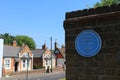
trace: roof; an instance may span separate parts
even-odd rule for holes
[[[31,50],[33,54],[33,57],[42,57],[43,51],[45,50],[39,49],[34,49],[36,50]]]
[[[18,57],[18,54],[21,49],[20,47],[16,47],[7,45],[4,45],[3,53],[3,57]]]
[[[63,48],[56,48],[54,54],[56,54],[57,58],[65,58],[65,47]]]
[[[47,48],[46,51],[45,49],[43,54],[46,55],[47,54],[51,55],[52,52],[52,58],[56,58],[56,57],[53,50],[51,52],[51,50]]]
[[[65,48],[59,48],[59,50],[65,59]]]

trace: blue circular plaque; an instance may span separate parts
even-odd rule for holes
[[[75,47],[79,55],[86,57],[90,57],[94,56],[100,51],[102,42],[100,37],[98,33],[92,30],[85,30],[81,32],[77,35],[77,36],[75,40]]]

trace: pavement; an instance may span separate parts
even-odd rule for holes
[[[64,71],[55,71],[57,72],[47,73],[32,73],[28,74],[28,78],[28,79],[33,78],[42,77],[53,76],[57,74],[64,73],[66,72]],[[4,77],[0,78],[0,80],[26,80],[26,76],[27,74],[19,74],[21,75],[17,75],[6,77]]]

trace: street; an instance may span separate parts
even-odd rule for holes
[[[65,72],[63,71],[59,72],[48,73],[36,74],[29,74],[28,79],[29,80],[60,80],[60,79],[65,77]],[[26,80],[26,75],[19,75],[15,76],[7,77],[0,78],[0,80]]]
[[[65,73],[61,73],[59,74],[53,75],[41,77],[34,78],[28,79],[31,80],[60,80],[60,79],[65,77]]]

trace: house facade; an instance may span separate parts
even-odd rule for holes
[[[33,69],[36,69],[43,68],[43,62],[42,57],[44,50],[42,49],[33,49],[35,50],[31,50],[33,54]]]
[[[55,48],[54,53],[56,57],[56,66],[59,67],[57,66],[63,67],[65,64],[66,59],[65,56],[65,46],[63,44],[60,49],[59,47],[58,49],[57,42],[55,42]]]
[[[2,64],[3,52],[3,48],[4,40],[0,35],[0,77],[2,77]]]
[[[56,61],[55,56],[51,50],[46,47],[46,45],[45,43],[42,47],[42,48],[44,51],[42,57],[43,62],[43,66],[45,69],[46,71],[47,69],[51,70],[51,69],[56,67]]]
[[[56,66],[56,59],[54,54],[53,53],[52,51],[51,53],[51,50],[47,48],[46,44],[44,44],[43,46],[42,44],[42,49],[38,49],[32,50],[33,56],[33,65],[35,65],[39,66],[39,64],[42,64],[42,67],[44,67],[45,71],[49,68],[50,71],[51,68],[55,68]],[[51,57],[52,56],[52,59]],[[35,66],[34,67],[35,69]],[[52,54],[52,55],[51,55],[51,54]]]
[[[2,68],[3,76],[7,75],[11,75],[11,73],[19,71],[33,70],[34,69],[34,65],[35,65],[41,64],[42,68],[41,66],[42,69],[44,66],[45,71],[47,71],[48,67],[50,71],[51,69],[64,64],[64,55],[58,56],[55,54],[54,55],[54,51],[47,48],[46,44],[45,43],[42,47],[42,49],[40,49],[30,50],[28,46],[26,45],[25,45],[21,47],[17,46],[17,45],[16,41],[13,41],[13,45],[9,46],[11,45],[3,45],[3,53],[2,64]],[[57,48],[56,47],[55,52],[58,51],[59,51],[60,54],[64,53],[64,51],[63,53],[64,49]]]
[[[3,57],[2,61],[3,71],[4,73],[2,74],[6,75],[10,75],[10,73],[20,71],[24,71],[28,69],[28,70],[32,70],[33,68],[33,55],[31,51],[27,45],[21,46],[23,47],[19,47],[16,45],[16,41],[15,43],[14,41],[12,46],[8,45],[4,45],[3,52]]]

